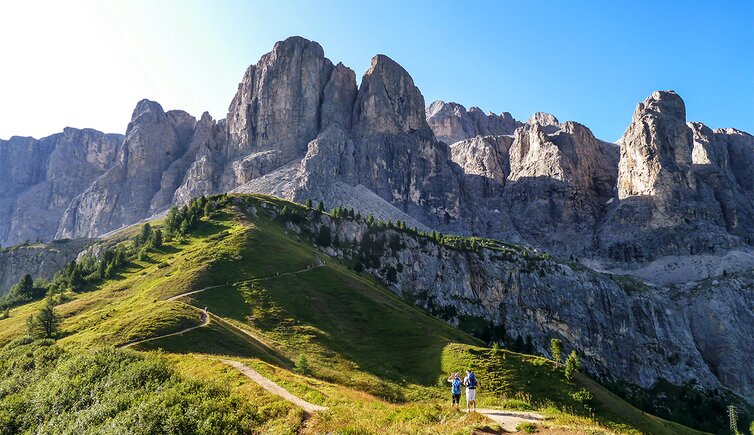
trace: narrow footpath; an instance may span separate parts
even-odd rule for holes
[[[310,403],[292,394],[276,383],[265,377],[250,367],[240,362],[231,360],[222,360],[222,362],[234,368],[256,383],[269,392],[281,397],[286,400],[301,408],[306,412],[310,414],[328,409],[326,407]]]
[[[530,412],[512,411],[478,408],[475,412],[486,416],[500,425],[502,429],[508,432],[516,432],[516,428],[518,424],[526,422],[537,423],[545,419],[541,414]]]
[[[234,368],[269,392],[281,397],[299,407],[309,414],[327,409],[326,407],[310,403],[292,394],[276,383],[262,375],[247,365],[240,362],[229,360],[222,360],[222,362]],[[222,318],[210,313],[206,309],[201,311],[201,323],[197,325],[180,331],[131,342],[118,347],[127,348],[140,344],[186,333],[196,329],[208,326],[213,318],[217,321],[238,331],[267,346],[267,344],[254,334],[229,322]],[[254,282],[307,272],[324,266],[325,262],[317,257],[317,264],[300,270],[258,278],[211,286],[200,289],[179,294],[165,300],[172,301],[188,296],[223,286],[234,285],[246,282]]]

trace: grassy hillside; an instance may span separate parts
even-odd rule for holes
[[[177,404],[176,408],[196,406],[201,416],[201,401],[191,402],[196,397],[228,403],[244,402],[250,404],[227,422],[230,433],[238,427],[270,433],[450,433],[495,432],[497,426],[483,416],[452,411],[448,406],[449,390],[444,380],[449,371],[473,367],[481,377],[480,406],[540,411],[549,418],[539,426],[544,434],[548,429],[632,433],[695,433],[689,429],[643,414],[586,377],[569,381],[545,359],[500,350],[494,353],[472,337],[406,304],[369,276],[354,271],[318,251],[294,233],[288,232],[275,215],[284,207],[301,207],[266,196],[217,196],[206,215],[188,233],[132,257],[109,278],[98,280],[76,292],[66,291],[56,295],[56,311],[64,318],[56,346],[30,343],[8,347],[3,351],[33,354],[45,348],[62,354],[59,364],[88,358],[96,363],[101,351],[119,363],[116,372],[139,361],[162,365],[175,384],[190,383],[198,393]],[[254,383],[220,362],[224,357],[243,362],[305,400],[330,408],[307,418],[300,410],[257,387]],[[11,309],[10,317],[0,321],[0,346],[26,334],[26,319],[45,303],[41,301]],[[23,404],[35,400],[32,384],[23,387],[23,402],[0,385],[0,400]],[[147,402],[154,393],[151,381],[136,379],[130,387]],[[130,229],[113,237],[111,247],[127,247],[139,229]],[[209,325],[181,334],[141,342],[201,324],[204,307],[209,308]],[[33,379],[44,379],[49,370],[26,364],[21,370]],[[19,405],[14,408],[22,421],[46,418]],[[75,407],[60,408],[64,419],[77,419]],[[97,422],[107,422],[121,413],[99,413]],[[135,399],[134,406],[123,408],[124,416],[145,405]],[[128,351],[111,348],[132,343]],[[181,432],[178,426],[163,432]],[[20,370],[0,365],[0,370]],[[210,412],[221,415],[224,407]]]

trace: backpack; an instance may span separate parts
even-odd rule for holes
[[[461,383],[460,379],[454,379],[452,383],[452,394],[461,394]]]
[[[474,374],[472,373],[470,373],[468,377],[468,387],[472,388],[476,388],[477,384],[477,382]]]

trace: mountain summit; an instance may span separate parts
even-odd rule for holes
[[[711,130],[699,123],[686,123],[683,99],[672,91],[657,91],[639,105],[619,145],[601,141],[586,126],[570,121],[562,123],[552,114],[536,113],[524,124],[507,113],[497,115],[439,100],[425,109],[425,100],[407,71],[385,55],[376,55],[358,87],[354,71],[327,59],[320,44],[298,36],[276,43],[271,51],[246,70],[224,120],[215,121],[206,112],[199,120],[180,110],[164,112],[159,104],[145,100],[138,103],[124,137],[99,135],[109,141],[82,159],[94,168],[72,181],[41,170],[60,166],[63,158],[50,141],[16,138],[0,143],[1,188],[5,217],[0,225],[0,241],[5,244],[26,240],[97,236],[148,217],[200,195],[228,191],[271,193],[291,200],[321,200],[329,207],[345,205],[362,212],[444,232],[493,237],[523,243],[558,254],[585,257],[604,270],[627,270],[657,282],[655,270],[666,270],[668,256],[705,256],[686,278],[697,279],[721,272],[719,257],[735,250],[743,267],[754,265],[750,235],[754,226],[754,190],[749,162],[754,158],[754,137],[735,130]],[[91,138],[63,134],[82,155]],[[32,205],[28,199],[40,191],[53,192],[52,200]],[[31,208],[41,219],[24,218]]]

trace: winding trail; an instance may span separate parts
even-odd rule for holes
[[[262,277],[225,283],[183,293],[167,298],[166,301],[174,301],[181,298],[206,291],[208,290],[225,286],[237,285],[242,283],[268,280],[284,276],[293,275],[308,272],[324,266],[326,263],[317,257],[317,264],[300,270]]]
[[[222,360],[222,362],[234,368],[269,392],[281,397],[286,400],[301,408],[309,415],[315,412],[326,410],[326,407],[310,403],[292,394],[276,383],[262,375],[247,365],[237,361],[229,360]],[[176,332],[157,336],[124,344],[119,348],[128,348],[140,344],[186,333],[196,329],[208,326],[212,319],[246,335],[265,346],[271,348],[266,342],[253,333],[205,310],[201,310],[201,324]],[[317,256],[317,263],[304,269],[262,277],[211,286],[179,294],[166,299],[166,301],[175,301],[181,298],[216,288],[248,282],[260,281],[307,272],[325,266],[325,262]],[[193,308],[198,310],[199,308],[189,305]]]
[[[516,432],[516,426],[521,423],[527,422],[536,423],[540,422],[545,419],[541,414],[530,412],[512,411],[478,408],[475,412],[486,416],[500,425],[502,429],[508,432]]]
[[[326,407],[310,403],[292,394],[276,383],[265,377],[252,368],[240,362],[231,360],[222,360],[222,362],[234,368],[272,394],[279,396],[288,401],[301,408],[306,412],[310,414],[328,409]]]
[[[118,346],[121,348],[128,348],[139,344],[164,338],[183,334],[199,328],[208,326],[210,322],[210,316],[208,312],[202,310],[201,319],[201,324],[187,328],[177,332],[161,335],[131,342]]]

